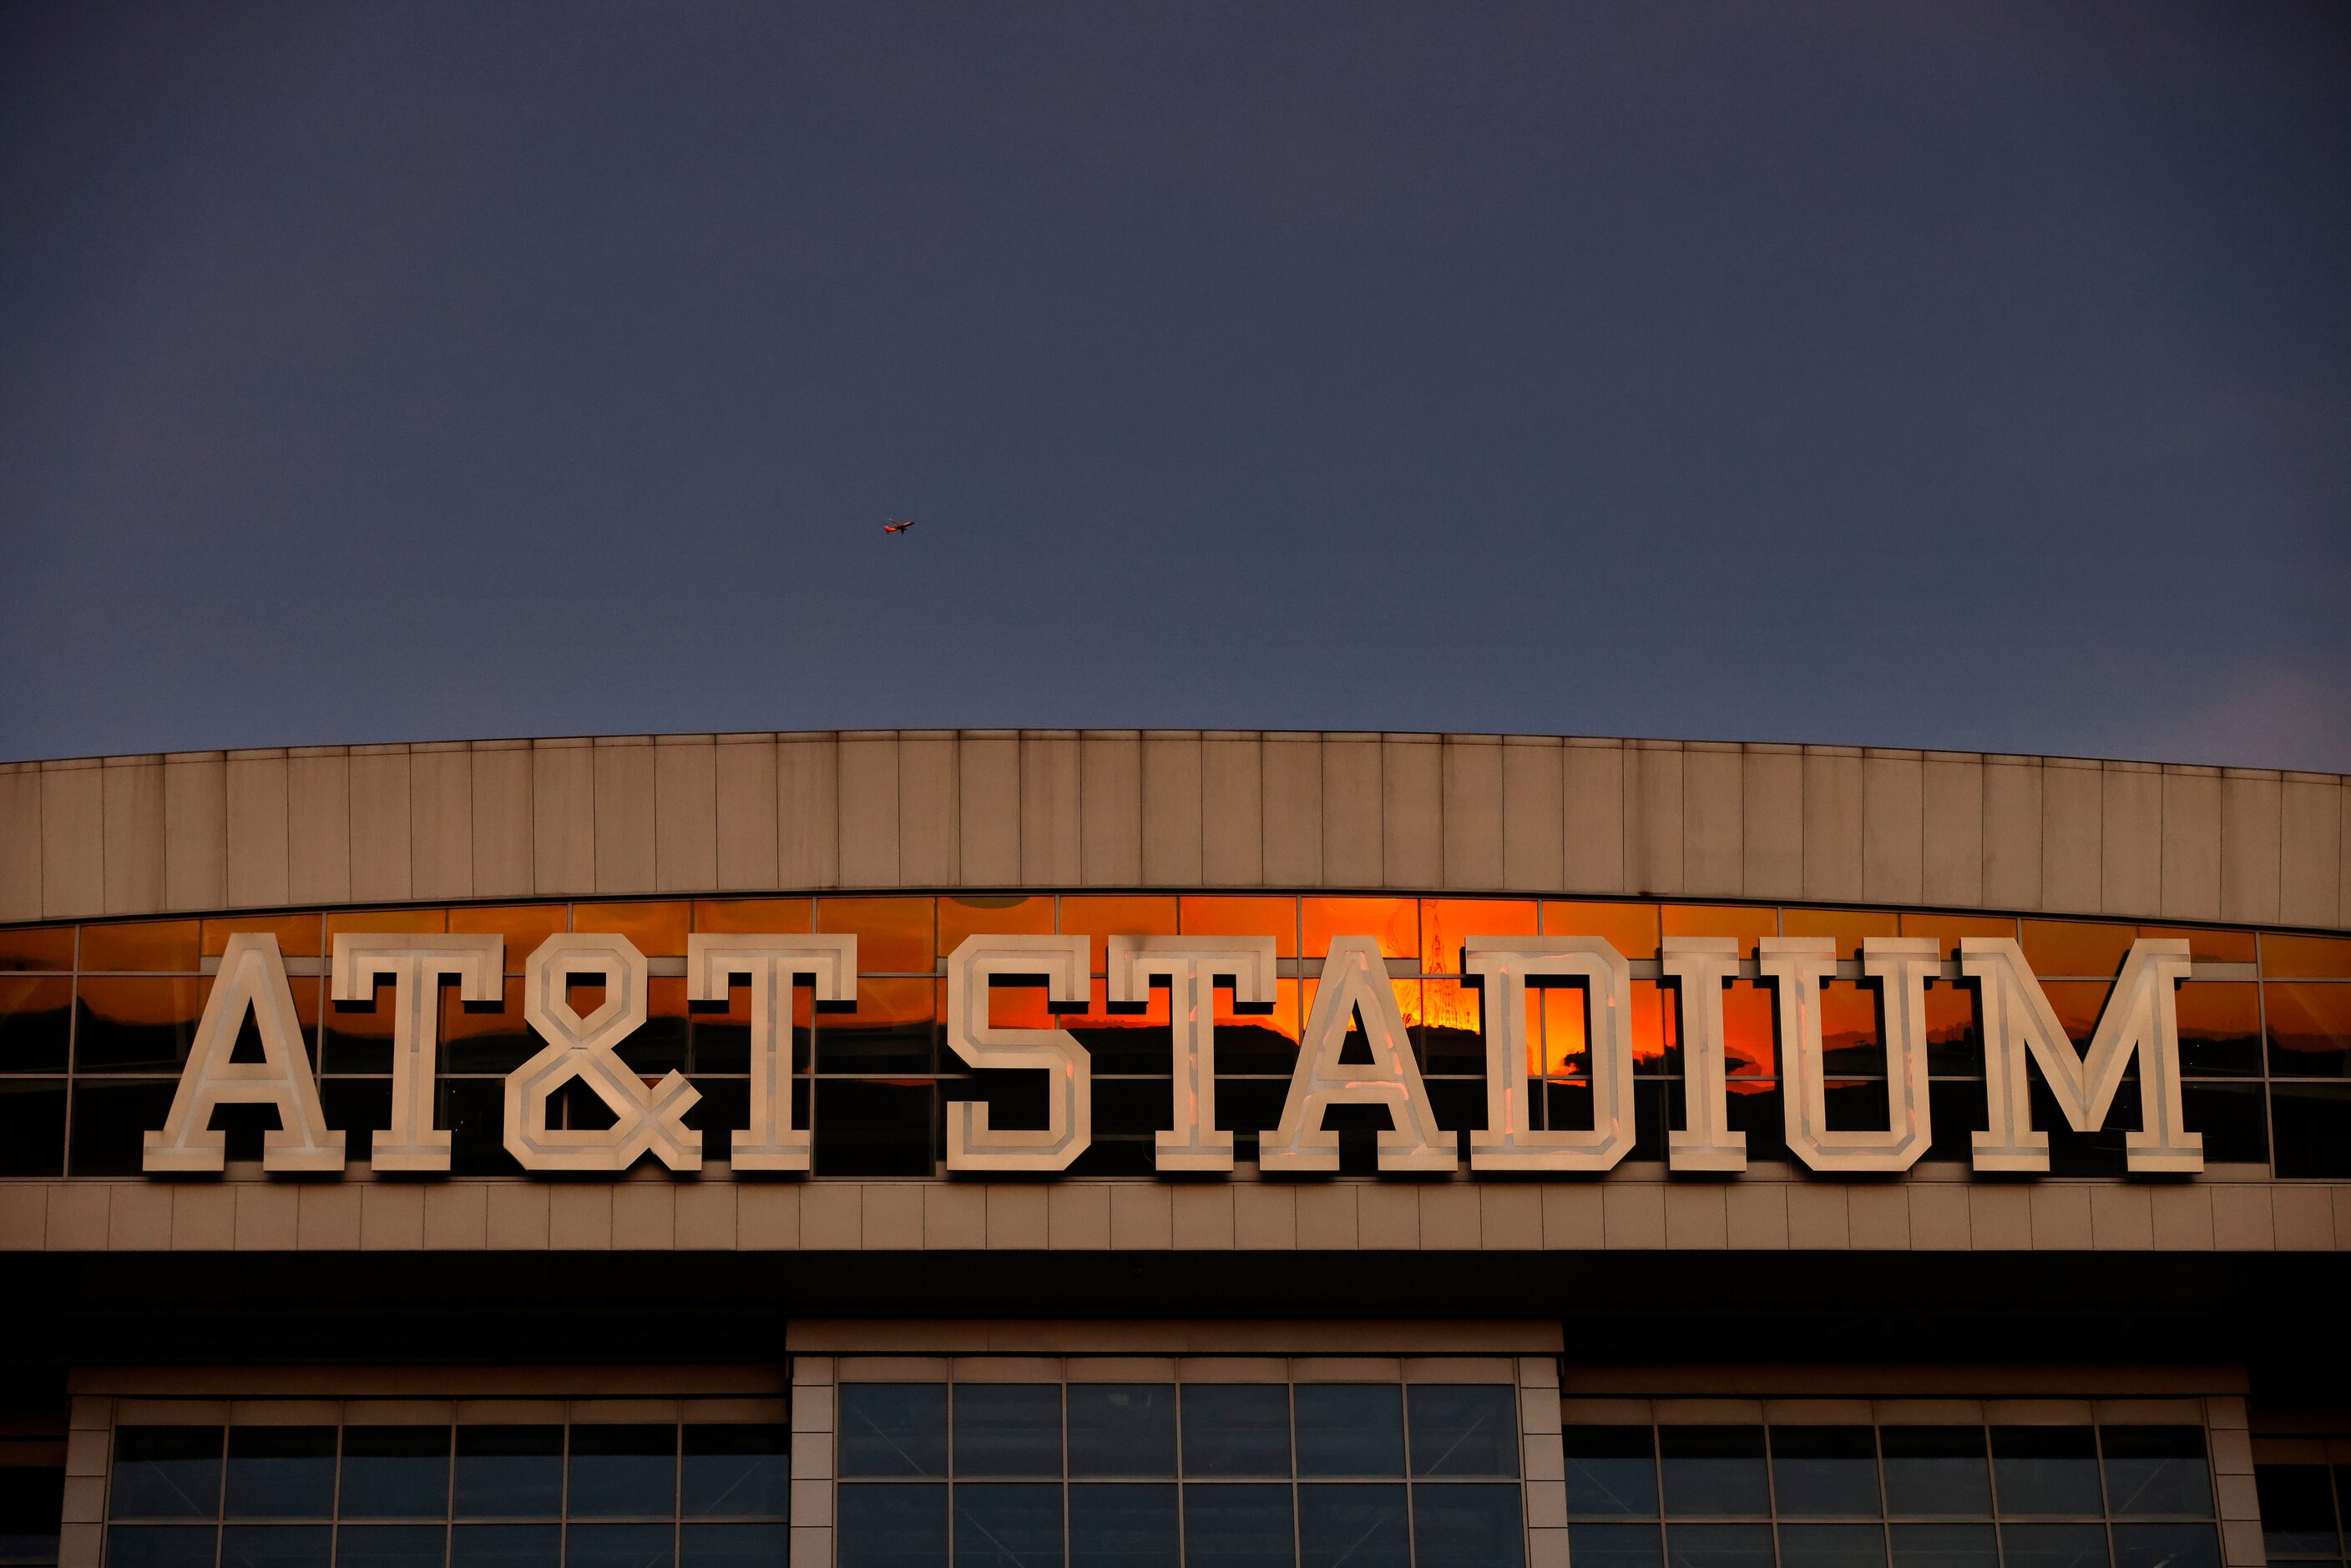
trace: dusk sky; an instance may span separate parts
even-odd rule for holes
[[[1776,4],[1772,5],[12,5],[0,19],[0,758],[496,736],[899,727],[1106,726],[1515,731],[1920,746],[2351,770],[2351,5]]]

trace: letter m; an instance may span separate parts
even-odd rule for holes
[[[2133,944],[2085,1053],[2077,1052],[2013,938],[1967,938],[1960,943],[1961,974],[1978,982],[1985,1054],[1989,1126],[1973,1136],[1973,1166],[1980,1172],[2044,1172],[2049,1168],[2048,1134],[2031,1126],[2025,1060],[2028,1051],[2070,1125],[2085,1133],[2103,1126],[2134,1052],[2138,1056],[2142,1126],[2126,1134],[2126,1166],[2133,1172],[2201,1172],[2203,1166],[2201,1137],[2183,1126],[2175,986],[2189,973],[2189,944],[2179,939],[2139,938]]]

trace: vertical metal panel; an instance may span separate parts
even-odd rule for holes
[[[26,921],[40,919],[42,912],[41,876],[40,773],[35,764],[0,765],[0,920]]]
[[[1146,731],[1141,739],[1142,871],[1145,885],[1168,887],[1197,885],[1203,879],[1202,779],[1202,742],[1196,731]]]
[[[2097,763],[2080,758],[2044,758],[2042,767],[2042,801],[2043,896],[2038,906],[2059,912],[2095,912],[2099,907],[2104,812],[2102,770]]]
[[[1071,885],[1078,883],[1081,874],[1081,769],[1077,732],[1066,730],[1028,730],[1022,732],[1021,800],[1021,882],[1029,885]]]
[[[1204,881],[1211,886],[1251,886],[1263,883],[1265,833],[1263,806],[1264,758],[1261,738],[1250,733],[1210,731],[1202,737],[1202,869]]]
[[[650,736],[599,737],[590,748],[594,772],[593,835],[595,849],[595,890],[601,894],[635,894],[653,891],[657,885],[655,770]]]
[[[1377,733],[1331,733],[1321,737],[1319,763],[1321,786],[1322,883],[1331,886],[1377,887],[1384,883],[1383,748]]]
[[[2164,798],[2162,768],[2147,764],[2109,762],[2104,765],[2100,908],[2108,913],[2131,914],[2162,906],[2162,826]],[[2211,813],[2217,825],[2217,799]]]
[[[1392,734],[1384,737],[1381,752],[1382,881],[1388,886],[1425,888],[1439,886],[1444,872],[1443,794],[1441,746],[1436,736]]]
[[[900,742],[894,731],[843,731],[839,738],[840,872],[844,886],[883,889],[899,885]]]
[[[1921,752],[1872,748],[1865,752],[1863,767],[1863,894],[1872,904],[1918,902],[1924,883],[1923,854],[1924,766]]]
[[[221,752],[172,754],[166,757],[164,784],[166,885],[169,906],[175,909],[221,908],[226,902],[226,836],[225,758]]]
[[[1923,897],[1929,904],[1970,906],[1982,904],[1984,872],[1985,766],[1982,758],[1966,754],[1928,752],[1924,764]]]
[[[1020,744],[1017,730],[966,731],[959,740],[958,774],[960,885],[971,887],[1011,887],[1020,883]]]
[[[2158,910],[2166,919],[2217,920],[2220,907],[2221,833],[2220,781],[2217,768],[2166,768],[2158,778],[2159,827]]]
[[[1744,887],[1744,761],[1740,747],[1718,743],[1686,743],[1683,752],[1683,889],[1695,895],[1737,897]]]
[[[152,914],[165,908],[163,785],[162,758],[158,756],[109,758],[101,770],[103,803],[103,897],[106,913],[116,915]]]
[[[2341,895],[2346,875],[2344,834],[2346,805],[2351,796],[2334,776],[2304,773],[2285,774],[2281,794],[2280,919],[2285,924],[2302,925],[2335,925],[2342,919]]]
[[[1323,883],[1322,737],[1310,732],[1267,732],[1262,737],[1263,871],[1268,885],[1312,887]]]
[[[662,736],[654,746],[655,886],[664,892],[708,891],[717,884],[716,747],[712,736]]]
[[[1624,821],[1625,864],[1629,892],[1667,895],[1679,894],[1685,886],[1682,844],[1683,750],[1677,742],[1638,740],[1626,743]]]
[[[2036,909],[2042,906],[2045,861],[2043,842],[2044,823],[2043,771],[2039,759],[2005,756],[1987,756],[1984,760],[1983,904],[1992,909]]]
[[[287,754],[280,749],[229,752],[226,760],[226,903],[231,906],[265,906],[288,903],[288,777]]]
[[[421,899],[462,899],[475,896],[473,769],[470,749],[462,743],[412,747],[409,753],[412,896]]]
[[[778,885],[777,741],[769,734],[724,734],[715,737],[714,786],[716,851],[715,886],[727,890],[771,890]]]
[[[471,771],[473,884],[476,897],[528,897],[534,890],[532,847],[532,753],[527,741],[502,740],[474,743],[467,755]]]
[[[1516,891],[1556,892],[1565,884],[1564,747],[1556,740],[1543,737],[1506,737],[1501,747],[1502,822],[1502,887]]]
[[[344,904],[351,899],[349,749],[343,747],[291,748],[287,760],[287,849],[288,898],[296,903]]]
[[[594,747],[586,738],[537,740],[532,753],[532,828],[536,895],[544,896],[593,893],[596,887]]]
[[[1815,901],[1850,901],[1862,897],[1863,781],[1861,755],[1855,747],[1814,747],[1804,752],[1804,898]]]
[[[2228,769],[2223,772],[2221,796],[2220,918],[2241,923],[2276,923],[2280,917],[2283,776],[2268,770]]]
[[[1803,892],[1803,758],[1800,746],[1753,744],[1743,747],[1743,871],[1741,886],[1745,896],[1759,898],[1802,898]]]
[[[910,731],[902,733],[899,741],[899,884],[907,886],[934,887],[956,885],[960,879],[958,746],[953,731]]]
[[[1564,839],[1567,892],[1611,894],[1625,892],[1625,761],[1623,742],[1571,737],[1566,743],[1564,759]]]
[[[1088,731],[1080,742],[1080,881],[1089,886],[1133,886],[1141,883],[1143,873],[1143,793],[1140,731]]]
[[[40,813],[42,889],[42,915],[51,919],[99,915],[104,904],[103,831],[103,769],[99,758],[45,762],[40,772]]]
[[[352,747],[350,764],[351,895],[360,902],[402,901],[413,896],[412,794],[409,755],[406,747]]]
[[[1440,821],[1442,835],[1442,886],[1491,891],[1502,886],[1504,831],[1503,747],[1499,735],[1447,735],[1439,748],[1442,766]]]
[[[839,747],[834,734],[779,735],[777,744],[778,886],[787,889],[820,888],[840,885]]]

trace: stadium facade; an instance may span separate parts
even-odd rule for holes
[[[1301,1565],[1311,1568],[2210,1568],[2342,1563],[2351,1510],[2351,1338],[2338,1330],[2351,1238],[2351,789],[2337,776],[1937,752],[1514,737],[1193,731],[914,731],[628,737],[176,754],[0,766],[0,1563],[214,1565]]]

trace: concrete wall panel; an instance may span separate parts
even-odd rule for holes
[[[959,838],[959,884],[972,887],[1013,887],[1020,883],[1020,798],[1021,745],[1017,731],[967,732],[960,742],[958,758],[958,795],[961,810]]]
[[[2102,785],[2104,809],[2099,910],[2108,913],[2127,913],[2162,906],[2163,770],[2154,765],[2110,762],[2104,765]],[[2217,800],[2212,814],[2217,823]]]
[[[410,780],[413,895],[421,899],[462,899],[475,896],[473,829],[473,767],[469,747],[459,744],[413,747],[408,758]]]
[[[2042,906],[2054,912],[2095,912],[2101,907],[2101,866],[2104,810],[2102,771],[2098,763],[2074,758],[2046,758],[2042,765]]]
[[[1374,733],[1328,734],[1321,738],[1320,759],[1322,879],[1330,884],[1345,887],[1377,887],[1383,884],[1384,834],[1382,771],[1384,753],[1380,737]]]
[[[1254,886],[1264,882],[1264,747],[1259,736],[1234,732],[1209,732],[1202,737],[1202,867],[1204,883],[1211,886]]]
[[[1564,827],[1564,749],[1557,740],[1542,737],[1506,737],[1501,748],[1503,822],[1502,887],[1516,891],[1552,891],[1565,886]]]
[[[2240,923],[2276,923],[2281,906],[2282,775],[2267,771],[2231,769],[2224,771],[2221,787],[2220,919]]]
[[[1742,893],[1750,898],[1801,898],[1803,889],[1803,759],[1801,747],[1760,744],[1742,748]]]
[[[1442,747],[1442,884],[1447,888],[1489,891],[1504,886],[1505,796],[1503,772],[1505,748],[1499,736],[1447,736]]]
[[[1684,758],[1679,742],[1628,741],[1625,753],[1624,860],[1628,891],[1670,896],[1684,889],[1682,806]]]
[[[165,758],[166,906],[172,909],[211,909],[226,904],[226,837],[225,761],[222,753],[172,754]]]
[[[11,764],[0,768],[0,921],[36,921],[42,916],[41,874],[40,775],[37,764]]]
[[[890,888],[900,884],[900,740],[894,732],[852,731],[839,736],[839,866],[841,885],[855,888]]]
[[[1863,756],[1857,747],[1814,747],[1804,752],[1804,898],[1818,902],[1848,902],[1863,898],[1864,780]]]
[[[657,889],[656,782],[652,737],[599,737],[591,748],[594,785],[595,890],[601,894],[637,894]]]
[[[102,769],[103,835],[102,860],[105,909],[110,914],[144,914],[164,907],[164,827],[162,759],[157,757],[110,758]]]
[[[46,763],[41,770],[40,827],[43,915],[52,919],[100,915],[104,910],[103,821],[103,768],[97,758]]]
[[[350,797],[350,755],[347,747],[295,747],[287,758],[287,846],[288,897],[293,902],[335,904],[351,901]]]
[[[2284,776],[2281,789],[2280,920],[2290,925],[2324,926],[2339,925],[2344,920],[2343,889],[2351,883],[2351,872],[2346,872],[2345,831],[2347,807],[2351,807],[2351,793],[2331,776],[2293,772]]]
[[[778,797],[777,747],[772,735],[726,734],[716,737],[713,779],[716,846],[715,886],[729,890],[770,890],[778,887]]]
[[[2042,908],[2045,876],[2043,772],[2039,759],[1995,756],[1984,758],[1983,904],[1991,908],[2033,909]]]
[[[1443,744],[1436,736],[1388,735],[1382,738],[1380,788],[1381,883],[1388,886],[1419,888],[1442,886],[1445,871]]]
[[[532,757],[532,823],[536,895],[543,896],[593,893],[596,887],[595,788],[593,747],[587,739],[552,739],[535,742]]]
[[[404,901],[413,896],[412,776],[410,753],[406,747],[352,747],[350,764],[352,898],[363,903]]]
[[[1684,747],[1683,812],[1683,890],[1695,896],[1738,897],[1743,889],[1745,866],[1744,758],[1741,747],[1717,743],[1688,743]]]
[[[1929,752],[1924,761],[1923,808],[1922,894],[1926,903],[1937,905],[1973,906],[1984,903],[1984,829],[1986,768],[1981,758],[1962,754]]]
[[[662,892],[707,891],[717,884],[716,744],[713,736],[659,736],[653,748],[655,850],[655,885]]]
[[[2160,774],[2160,841],[2159,907],[2165,918],[2204,921],[2217,919],[2220,914],[2221,845],[2220,779],[2217,769],[2199,768],[2166,768]]]
[[[287,868],[288,787],[287,753],[279,749],[230,752],[227,756],[225,787],[226,843],[226,904],[233,907],[281,905],[289,901]]]
[[[1202,741],[1196,731],[1144,731],[1141,744],[1142,788],[1142,879],[1144,885],[1167,886],[1196,885],[1203,878],[1202,816]]]
[[[468,751],[473,808],[473,886],[476,896],[485,898],[519,898],[530,896],[534,883],[532,847],[532,753],[528,741],[476,742]]]
[[[778,737],[777,743],[778,885],[787,889],[831,887],[841,885],[838,739],[830,733]]]
[[[1092,886],[1134,886],[1143,881],[1143,809],[1142,744],[1140,731],[1089,732],[1080,741],[1080,883]]]
[[[1078,732],[1071,730],[1026,730],[1021,739],[1021,883],[1026,885],[1079,885],[1082,875],[1081,763]]]
[[[905,732],[900,738],[899,838],[899,880],[901,886],[938,887],[957,885],[961,873],[958,836],[960,800],[958,741],[952,731]]]
[[[1567,893],[1614,894],[1625,892],[1625,765],[1624,742],[1577,738],[1567,740],[1564,756],[1564,834]]]
[[[1311,733],[1269,732],[1262,737],[1263,876],[1270,886],[1323,884],[1322,737]]]

